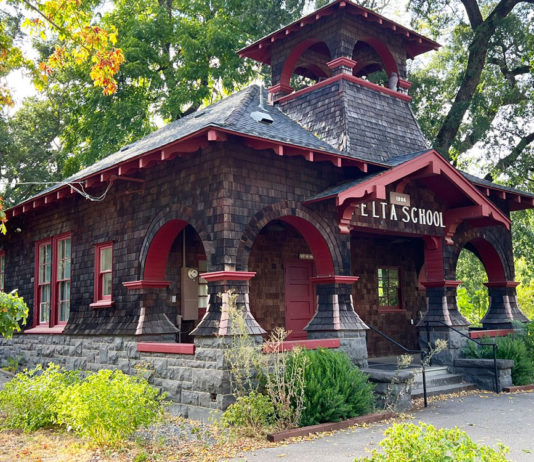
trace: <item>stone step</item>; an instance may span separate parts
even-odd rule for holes
[[[433,396],[449,394],[454,393],[476,389],[476,385],[469,383],[463,383],[459,384],[454,384],[444,385],[433,387],[427,388],[427,396]],[[412,390],[412,399],[420,398],[423,397],[423,392],[422,387],[419,391],[419,389]]]
[[[463,382],[463,376],[459,374],[442,374],[440,375],[430,376],[426,375],[426,380],[427,386],[436,386],[448,384],[461,383]],[[414,382],[414,388],[421,388],[423,383],[422,376],[417,376]]]

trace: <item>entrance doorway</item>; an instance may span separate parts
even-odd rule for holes
[[[299,340],[307,338],[307,334],[304,328],[311,319],[315,311],[315,296],[311,280],[313,273],[313,261],[305,260],[287,260],[284,262],[285,284],[285,323],[287,331],[289,331],[288,340]]]

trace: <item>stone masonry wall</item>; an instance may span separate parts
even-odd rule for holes
[[[194,355],[137,352],[137,338],[130,336],[81,336],[59,335],[15,335],[11,341],[0,339],[0,365],[4,364],[8,358],[21,358],[21,366],[31,368],[40,363],[45,364],[51,361],[68,369],[77,369],[95,371],[103,368],[118,369],[133,375],[137,373],[136,367],[146,370],[149,380],[153,385],[166,391],[170,399],[175,403],[173,412],[193,418],[207,418],[211,412],[225,409],[233,400],[230,390],[230,379],[225,366],[223,348],[220,339],[199,338],[195,340],[196,350]]]

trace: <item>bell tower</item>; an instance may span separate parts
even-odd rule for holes
[[[438,48],[439,44],[349,0],[336,0],[326,6],[267,36],[240,51],[240,55],[270,65],[272,85],[269,89],[270,101],[307,129],[345,154],[368,161],[387,165],[389,159],[428,148],[428,144],[415,120],[409,105],[411,98],[408,93],[411,84],[407,79],[406,61],[422,53]]]

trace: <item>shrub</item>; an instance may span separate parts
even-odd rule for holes
[[[155,420],[162,413],[164,396],[144,379],[127,375],[118,370],[101,370],[96,373],[90,374],[81,382],[75,383],[69,388],[68,393],[62,393],[58,400],[58,422],[75,430],[78,434],[89,438],[98,445],[115,445],[132,434],[141,426],[146,426]]]
[[[498,451],[483,445],[478,445],[464,432],[457,428],[449,429],[437,429],[431,425],[406,423],[402,424],[395,424],[385,431],[386,438],[381,441],[380,445],[385,453],[380,453],[374,448],[371,458],[355,459],[361,462],[422,462],[429,461],[486,462],[502,462],[506,461],[505,455],[509,450],[500,444]]]
[[[253,391],[245,396],[238,397],[236,402],[229,406],[222,416],[222,424],[224,428],[235,428],[239,434],[246,436],[257,436],[262,435],[273,425],[275,412],[274,405],[268,396]]]
[[[58,397],[74,384],[80,381],[79,373],[66,371],[57,365],[50,363],[44,371],[40,364],[34,369],[17,374],[11,381],[6,383],[0,394],[0,408],[5,412],[4,425],[10,428],[15,428],[30,431],[54,425],[57,420],[57,403]]]
[[[496,338],[497,350],[497,358],[514,360],[514,365],[512,369],[512,381],[514,385],[524,385],[534,383],[534,356],[527,346],[527,341],[528,337],[525,335],[510,335],[505,337]],[[493,348],[490,346],[479,346],[470,341],[464,352],[464,356],[472,358],[480,358],[489,359],[493,358]]]
[[[19,332],[21,329],[19,324],[25,324],[28,316],[29,308],[21,297],[19,297],[16,290],[9,293],[0,291],[0,335],[1,335],[8,339],[12,337],[14,332]]]
[[[302,357],[306,358],[306,365],[304,371],[304,408],[300,422],[304,426],[326,422],[337,421],[365,414],[371,411],[374,404],[373,387],[368,381],[366,375],[353,365],[347,355],[342,352],[335,352],[331,350],[320,349],[303,352]],[[295,365],[292,361],[288,368],[289,374]]]

